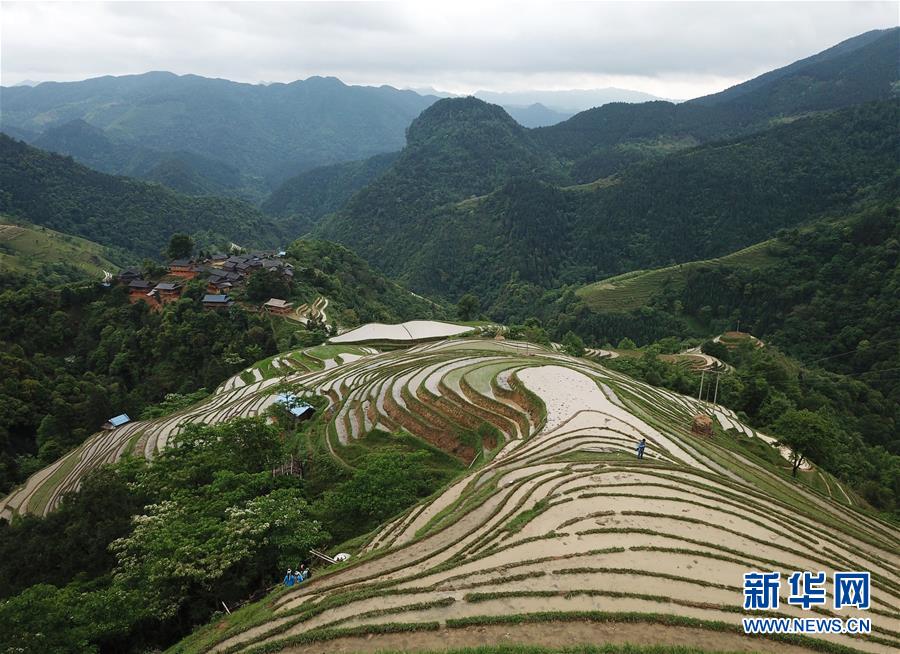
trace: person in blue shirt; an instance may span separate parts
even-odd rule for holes
[[[646,439],[643,437],[636,447],[637,458],[642,460],[644,452],[646,446]]]
[[[292,573],[291,569],[288,569],[285,577],[284,578],[283,582],[286,587],[292,587],[295,582],[295,578]]]

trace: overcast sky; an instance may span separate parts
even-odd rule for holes
[[[4,86],[27,80],[77,80],[107,74],[124,74],[163,70],[250,82],[295,80],[315,75],[334,75],[348,83],[434,88],[462,94],[478,90],[581,89],[617,86],[682,99],[717,91],[826,48],[842,40],[868,30],[898,25],[898,2],[760,3],[506,3],[448,1],[437,3],[186,3],[77,3],[3,2],[0,6],[0,73]]]

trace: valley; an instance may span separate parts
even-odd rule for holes
[[[143,654],[425,652],[460,654],[888,653],[900,650],[900,27],[847,29],[828,44],[807,24],[789,37],[755,19],[741,26],[767,38],[727,74],[726,55],[748,47],[732,32],[727,48],[687,29],[708,52],[674,41],[663,60],[655,49],[618,45],[584,70],[609,66],[609,84],[552,69],[569,38],[522,47],[519,12],[509,12],[490,41],[498,51],[518,41],[518,51],[495,71],[497,89],[474,83],[487,59],[454,34],[453,65],[472,69],[455,80],[470,93],[406,90],[440,85],[426,51],[408,55],[427,12],[327,3],[249,9],[238,2],[207,15],[190,53],[207,53],[238,82],[204,68],[67,78],[0,88],[0,653]],[[583,2],[542,21],[544,29],[612,8]],[[154,32],[147,18],[163,6],[115,7],[123,22]],[[584,53],[615,46],[614,34],[580,43]],[[408,54],[383,84],[378,68],[402,50]],[[778,619],[777,633],[754,633],[754,619]],[[340,31],[341,57],[318,35]],[[647,92],[618,89],[619,80],[643,80]],[[209,44],[245,40],[225,57]],[[692,96],[648,89],[715,88]],[[654,60],[652,72],[632,75],[627,67]]]

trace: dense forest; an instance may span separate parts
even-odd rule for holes
[[[139,653],[167,647],[222,610],[222,601],[233,610],[248,599],[277,585],[287,568],[297,569],[312,547],[330,547],[364,533],[436,490],[462,467],[446,455],[409,440],[385,435],[350,471],[336,466],[333,459],[313,445],[322,441],[323,420],[304,423],[300,432],[280,429],[260,418],[235,420],[213,427],[190,425],[178,435],[176,444],[151,461],[131,459],[100,469],[86,479],[80,492],[67,495],[61,508],[45,518],[29,517],[0,526],[0,647],[0,651],[101,652]],[[291,454],[304,460],[304,476],[271,474]]]
[[[201,283],[190,284],[181,299],[160,312],[151,311],[146,303],[129,304],[125,287],[106,288],[97,283],[76,283],[53,289],[34,279],[4,274],[0,294],[0,339],[5,344],[0,359],[0,492],[5,492],[30,474],[79,444],[114,414],[127,413],[136,418],[147,405],[160,401],[168,394],[188,394],[204,388],[210,391],[230,375],[277,350],[272,331],[266,318],[237,309],[227,313],[204,311],[199,300],[205,292]]]
[[[173,232],[191,233],[204,245],[223,247],[230,241],[244,246],[276,246],[283,238],[280,227],[260,211],[241,201],[216,197],[192,197],[180,194],[159,185],[100,173],[76,163],[70,158],[42,151],[0,133],[0,212],[106,245],[124,249],[139,257],[157,258]]]
[[[365,160],[335,164],[309,170],[283,182],[262,205],[262,209],[269,214],[284,217],[286,229],[291,233],[300,234],[307,232],[324,216],[342,208],[351,197],[387,170],[397,158],[397,153],[384,153]]]
[[[393,168],[353,198],[344,210],[324,219],[316,229],[318,236],[348,244],[358,254],[416,291],[454,301],[469,291],[478,295],[489,314],[502,320],[513,297],[505,288],[508,283],[530,284],[542,291],[585,282],[631,270],[717,256],[768,238],[781,228],[795,226],[834,211],[845,211],[870,198],[891,197],[899,138],[896,126],[900,120],[900,102],[886,101],[797,120],[757,134],[698,147],[630,167],[618,177],[595,184],[562,188],[550,182],[561,172],[554,159],[538,157],[533,141],[493,120],[480,120],[478,130],[470,126],[471,111],[457,131],[452,103],[441,101],[432,106],[411,128],[410,144]],[[431,139],[421,133],[430,128],[424,118],[443,109],[447,115]],[[504,166],[504,153],[514,153],[519,166]],[[463,172],[442,172],[452,159]],[[518,175],[491,192],[499,178]],[[508,143],[521,136],[516,149]],[[485,197],[465,199],[481,192]]]

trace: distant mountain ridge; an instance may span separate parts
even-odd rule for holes
[[[72,156],[85,165],[101,172],[123,175],[161,183],[177,191],[190,195],[253,196],[252,182],[248,181],[237,169],[219,161],[186,151],[162,152],[138,145],[130,145],[113,142],[104,131],[79,118],[61,125],[50,128],[35,138],[30,139],[30,144],[47,151]]]
[[[611,103],[636,103],[663,100],[668,99],[639,91],[610,87],[593,89],[575,89],[551,91],[543,90],[533,90],[514,92],[499,92],[483,90],[476,91],[473,96],[492,104],[498,104],[505,107],[514,106],[529,106],[533,104],[540,104],[556,112],[572,114],[589,109]]]
[[[618,177],[591,184],[565,187],[558,182],[564,168],[557,160],[535,156],[531,175],[509,175],[503,184],[486,173],[500,169],[495,158],[485,157],[477,164],[467,159],[466,169],[481,172],[478,186],[462,177],[447,178],[448,163],[431,169],[400,164],[428,159],[413,142],[392,168],[353,198],[344,210],[325,218],[315,230],[319,236],[348,245],[366,259],[416,291],[450,299],[475,291],[487,306],[510,300],[504,285],[523,283],[539,291],[646,267],[717,256],[768,238],[780,228],[796,225],[833,210],[845,210],[879,188],[887,194],[896,164],[900,102],[886,101],[827,115],[805,118],[735,140],[712,143],[633,166]],[[435,137],[447,158],[469,146]],[[535,147],[529,133],[523,130],[519,149]],[[428,110],[437,113],[445,99]]]
[[[612,174],[632,163],[704,142],[733,137],[765,129],[778,122],[816,112],[827,111],[897,96],[898,68],[900,57],[900,28],[868,32],[847,40],[820,53],[716,94],[678,104],[659,102],[632,104],[614,103],[579,113],[565,122],[535,131],[535,137],[560,157],[576,161],[572,174],[577,182],[586,182]]]
[[[152,72],[147,74],[97,78],[68,83],[46,82],[34,87],[1,87],[3,128],[20,137],[79,119],[102,131],[113,144],[170,153],[186,151],[234,168],[244,174],[273,184],[309,168],[343,161],[358,160],[378,153],[398,150],[403,146],[406,127],[421,111],[436,99],[386,86],[378,87],[349,86],[334,78],[315,77],[286,84],[255,85],[165,72]],[[91,153],[70,152],[79,159]]]

